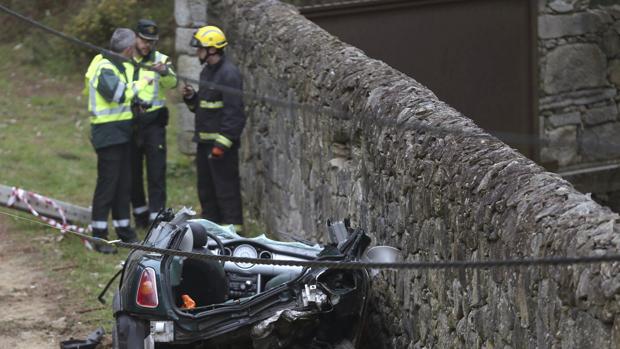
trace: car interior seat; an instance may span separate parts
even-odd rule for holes
[[[183,262],[181,277],[181,282],[175,288],[175,301],[178,307],[183,304],[182,295],[188,295],[195,301],[197,307],[226,302],[228,295],[228,281],[222,264],[218,261],[187,258]],[[208,238],[205,230],[203,226],[195,222],[191,222],[188,226],[188,230],[186,234],[191,232],[191,236],[193,239],[192,252],[211,255],[212,253],[209,249],[205,247]]]

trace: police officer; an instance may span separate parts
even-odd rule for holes
[[[130,227],[129,195],[130,189],[130,171],[129,146],[132,133],[132,118],[131,103],[137,93],[152,82],[147,78],[136,82],[132,81],[133,70],[131,65],[123,64],[122,58],[99,54],[93,58],[85,76],[85,87],[88,92],[88,109],[91,115],[90,119],[92,143],[97,155],[97,180],[92,205],[92,236],[107,239],[108,234],[107,221],[109,212],[112,211],[113,224],[120,239],[126,242],[136,242],[136,234]],[[132,58],[135,41],[135,32],[126,28],[117,28],[110,39],[110,50],[128,59]],[[116,249],[109,244],[97,243],[94,247],[99,253],[115,253]]]
[[[220,224],[234,224],[237,231],[241,231],[243,222],[238,161],[239,140],[245,124],[245,117],[241,92],[242,88],[242,81],[239,69],[224,55],[224,49],[227,45],[227,40],[222,30],[214,26],[206,26],[196,30],[189,45],[197,48],[197,54],[201,64],[207,63],[200,74],[200,87],[197,93],[189,84],[183,87],[184,100],[191,111],[195,113],[195,128],[194,141],[198,143],[196,159],[198,196],[202,207],[202,217]],[[206,86],[207,82],[227,87],[224,91]]]
[[[132,80],[137,81],[146,77],[153,80],[153,83],[140,92],[138,96],[147,106],[146,112],[136,115],[133,140],[131,146],[132,180],[131,201],[133,208],[134,219],[137,226],[145,227],[154,220],[160,210],[165,207],[166,201],[166,127],[169,115],[166,105],[165,90],[177,87],[177,78],[168,56],[156,50],[155,46],[159,38],[157,25],[154,21],[146,19],[140,19],[137,25],[137,35],[133,59],[137,63],[151,67],[152,71],[136,65]],[[148,206],[145,195],[143,181],[143,163],[146,159],[146,164],[148,199]]]

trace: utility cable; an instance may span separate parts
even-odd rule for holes
[[[137,244],[130,244],[119,241],[109,241],[70,230],[62,230],[68,233],[94,243],[106,243],[122,247],[156,253],[202,259],[257,264],[327,267],[345,269],[435,269],[513,267],[540,265],[562,265],[585,264],[620,261],[620,255],[613,254],[609,255],[572,257],[546,257],[505,260],[425,262],[376,263],[354,262],[322,261],[289,261],[243,258],[231,256],[211,256],[188,252],[156,248]],[[328,113],[343,119],[351,119],[349,113],[332,109],[334,108],[285,101],[269,96],[250,93],[211,82],[201,81],[188,77],[177,75],[178,78],[212,89],[217,89],[223,92],[243,95],[259,101],[286,107],[321,113]],[[75,44],[124,61],[129,61],[145,69],[153,68],[136,62],[111,51],[78,39],[56,30],[20,14],[0,4],[1,10],[34,26]],[[489,139],[493,136],[479,132],[474,133],[453,128],[439,127],[424,123],[420,120],[408,119],[409,123],[413,122],[417,132],[426,131],[438,133],[439,135],[458,134],[465,136]],[[542,141],[529,136],[506,133],[495,133],[505,139],[515,135],[514,140],[520,140],[524,143],[546,144]],[[17,218],[23,219],[57,229],[53,226],[0,211],[0,213]],[[392,125],[397,122],[384,120]]]
[[[280,260],[238,257],[225,255],[208,255],[199,253],[153,247],[142,244],[123,242],[119,240],[110,241],[69,230],[63,231],[93,243],[104,243],[123,248],[170,256],[176,256],[202,260],[263,265],[291,266],[353,270],[368,269],[419,270],[473,269],[483,269],[514,268],[534,266],[564,266],[620,262],[620,254],[608,254],[589,256],[554,256],[511,259],[496,259],[467,261],[463,260],[441,261],[421,261],[386,263],[381,263],[358,261],[319,260]],[[0,210],[0,214],[34,223],[55,229],[57,228],[46,223],[23,217]]]
[[[351,113],[344,110],[338,110],[331,107],[312,104],[295,102],[291,99],[283,100],[272,96],[249,92],[223,85],[208,81],[200,81],[194,78],[177,74],[177,78],[205,88],[218,90],[222,92],[238,95],[260,102],[284,108],[300,110],[312,114],[326,115],[337,120],[351,120],[360,121],[369,120],[375,125],[398,126],[400,130],[414,130],[418,132],[428,132],[440,136],[451,134],[491,140],[495,137],[514,144],[544,146],[550,144],[547,140],[527,135],[507,132],[499,132],[487,131],[488,133],[463,130],[459,126],[451,127],[433,125],[426,121],[410,118],[406,121],[406,125],[397,121],[381,119],[372,113],[367,112],[357,113],[358,117],[354,118]],[[76,45],[107,55],[124,62],[129,62],[143,69],[154,70],[151,66],[139,63],[109,50],[66,34],[21,14],[5,6],[0,4],[0,10],[51,34],[59,37]],[[600,146],[600,141],[596,139],[592,142]],[[559,145],[554,143],[555,147]]]

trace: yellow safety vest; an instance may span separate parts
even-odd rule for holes
[[[152,84],[148,85],[138,93],[138,97],[142,100],[152,105],[146,112],[154,111],[165,106],[166,97],[164,89],[168,89],[176,87],[177,83],[177,77],[170,64],[168,66],[168,73],[166,76],[162,76],[154,71],[139,67],[135,69],[139,69],[138,76],[135,80],[139,80],[145,78],[149,78],[154,81]],[[138,63],[143,63],[148,66],[152,66],[158,63],[169,64],[168,56],[157,51],[153,51],[154,59],[152,60],[144,61],[143,58],[133,58]],[[132,78],[129,74],[128,77]]]
[[[133,117],[131,109],[131,100],[138,91],[138,86],[126,78],[133,75],[133,66],[130,64],[124,64],[126,70],[125,74],[121,73],[117,67],[106,58],[100,54],[95,56],[90,65],[85,76],[85,88],[88,92],[88,109],[91,115],[91,124],[100,124],[119,121],[129,120]],[[116,91],[113,101],[109,102],[97,92],[97,88],[101,72],[103,68],[112,70],[119,78],[120,82]],[[116,102],[124,95],[124,101],[121,103]]]

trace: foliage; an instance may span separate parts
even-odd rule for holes
[[[33,0],[29,1],[17,0],[9,0],[5,6],[53,28],[69,35],[104,48],[108,48],[110,36],[116,27],[134,28],[138,19],[143,18],[153,19],[159,24],[161,40],[158,45],[158,49],[174,58],[174,41],[175,25],[173,13],[173,1],[165,0],[84,0]],[[3,15],[3,30],[0,34],[1,42],[20,46],[24,52],[21,63],[41,66],[46,70],[57,74],[75,71],[75,66],[86,66],[95,52],[66,41],[11,16]]]
[[[130,14],[136,13],[137,0],[110,0],[96,1],[90,0],[70,22],[67,28],[67,32],[76,36],[81,39],[102,47],[108,47],[108,41],[115,28],[120,27],[131,27],[135,20]],[[81,52],[77,46],[73,52]]]
[[[80,39],[105,48],[109,46],[109,39],[115,28],[124,27],[134,29],[137,22],[140,18],[151,18],[159,24],[162,39],[159,48],[170,55],[173,51],[172,42],[174,31],[173,10],[171,1],[161,0],[106,0],[100,1],[88,0],[77,15],[73,17],[67,26],[66,31]],[[73,46],[73,51],[78,58],[80,62],[86,62],[93,54]]]

